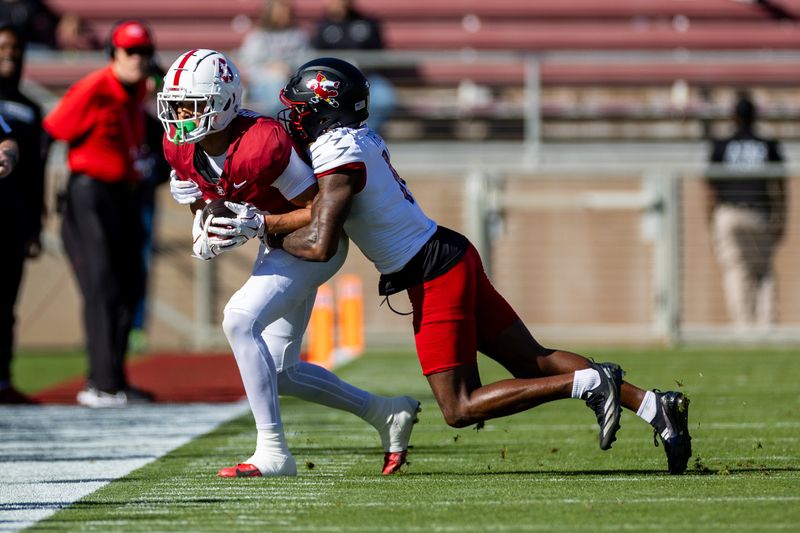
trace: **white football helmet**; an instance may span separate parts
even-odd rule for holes
[[[224,129],[237,114],[241,106],[242,92],[239,71],[232,61],[222,53],[208,49],[197,49],[182,53],[169,69],[164,79],[163,90],[157,94],[158,116],[164,128],[168,139],[176,144],[195,143],[210,133]],[[177,112],[179,104],[189,108],[193,106],[195,119],[181,119]]]

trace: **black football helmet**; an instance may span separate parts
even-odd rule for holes
[[[326,57],[310,61],[300,66],[281,92],[280,99],[288,107],[280,112],[278,117],[287,127],[292,136],[301,142],[308,143],[315,141],[320,135],[333,128],[346,126],[357,127],[364,123],[368,117],[369,97],[369,82],[359,69],[346,61],[336,58]]]

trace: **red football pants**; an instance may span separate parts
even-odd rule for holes
[[[446,273],[407,290],[413,311],[413,324],[417,351],[424,376],[476,362],[479,344],[496,337],[518,319],[518,315],[492,285],[486,275],[479,254],[471,244],[462,259]]]

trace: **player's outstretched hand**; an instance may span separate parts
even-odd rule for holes
[[[214,216],[208,229],[209,233],[226,237],[243,237],[246,239],[257,238],[261,239],[265,231],[265,222],[263,214],[251,204],[227,201],[223,204],[236,215],[235,218]]]
[[[193,241],[193,257],[203,260],[209,260],[224,252],[228,251],[244,244],[247,240],[244,236],[223,237],[208,234],[214,216],[208,216],[203,218],[204,211],[200,209],[196,211],[192,229]]]
[[[190,205],[202,197],[202,193],[198,185],[194,182],[190,180],[184,180],[179,178],[175,170],[171,170],[170,175],[170,192],[177,203],[184,205]]]

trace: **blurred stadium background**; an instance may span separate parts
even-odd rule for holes
[[[800,1],[670,0],[488,0],[359,0],[357,6],[383,23],[387,49],[379,52],[340,53],[363,67],[379,66],[395,85],[399,104],[384,131],[397,168],[428,213],[443,224],[465,232],[478,246],[494,281],[543,343],[780,343],[800,343],[800,288],[795,273],[800,265],[800,189],[790,180],[788,232],[777,256],[779,324],[770,331],[741,334],[728,326],[718,268],[712,253],[701,187],[711,138],[731,129],[729,115],[737,91],[750,90],[761,112],[760,132],[783,141],[789,177],[800,176]],[[150,347],[168,349],[204,349],[226,346],[218,325],[225,300],[249,274],[255,248],[252,244],[209,264],[190,259],[190,217],[161,188],[151,292]],[[262,6],[262,0],[139,0],[128,2],[97,0],[46,0],[51,9],[80,17],[88,30],[102,38],[117,19],[142,18],[153,27],[161,64],[167,67],[182,50],[200,47],[221,49],[233,56]],[[48,223],[48,254],[28,266],[19,312],[18,341],[24,348],[82,346],[79,305],[72,277],[59,250],[57,218]],[[31,49],[27,57],[24,86],[33,97],[51,106],[71,83],[107,61],[103,52]],[[354,246],[342,274],[358,274],[364,281],[367,346],[410,345],[410,321],[379,305],[376,273]],[[309,30],[322,12],[322,1],[294,0],[299,24]],[[54,149],[48,165],[51,197],[65,175],[64,150]],[[409,309],[403,295],[391,299],[396,310]]]

